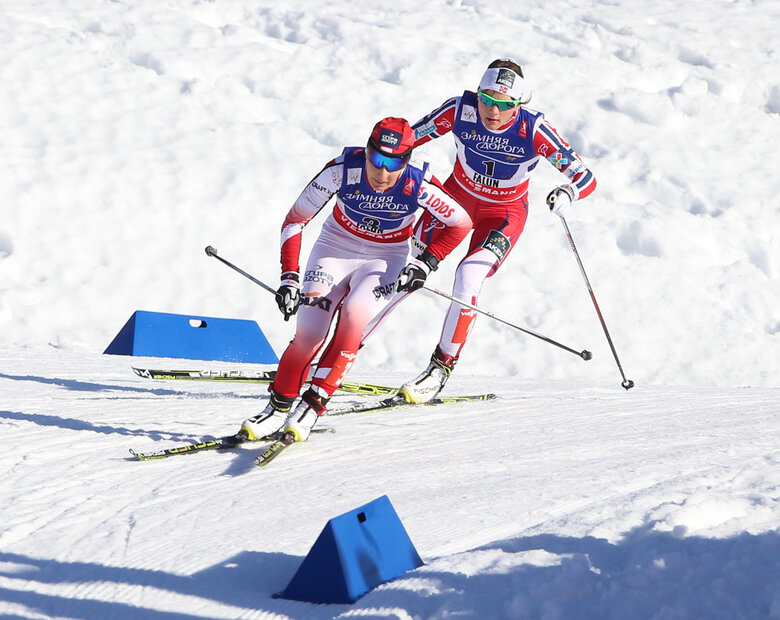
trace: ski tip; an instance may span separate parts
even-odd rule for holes
[[[296,441],[293,435],[285,433],[281,438],[267,446],[252,462],[257,466],[264,467],[277,457],[280,453],[290,446],[300,442]]]
[[[428,403],[421,403],[421,407],[427,404],[445,404],[467,402],[492,400],[497,398],[496,393],[486,393],[482,394],[477,394],[457,396],[443,396],[434,399]]]
[[[131,366],[134,373],[138,376],[142,378],[153,378],[151,373],[149,369]]]

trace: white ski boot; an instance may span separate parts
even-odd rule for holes
[[[284,429],[285,434],[291,436],[296,441],[306,441],[312,429],[321,415],[327,411],[326,406],[330,397],[322,390],[316,386],[312,385],[303,395],[293,414],[288,418],[287,423]]]
[[[295,398],[281,396],[272,391],[269,403],[261,413],[244,421],[239,432],[245,434],[250,441],[257,441],[282,429],[292,409]]]
[[[418,377],[406,383],[399,389],[398,393],[407,402],[417,404],[423,404],[435,398],[442,390],[454,369],[457,359],[443,353],[437,347],[428,366]]]

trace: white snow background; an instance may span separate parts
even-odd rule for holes
[[[243,2],[223,0],[0,0],[0,615],[4,618],[425,618],[666,619],[780,618],[780,309],[780,57],[780,4],[773,0],[492,2],[488,0]],[[524,235],[498,276],[487,283],[479,304],[497,315],[595,355],[589,362],[481,316],[446,393],[496,392],[495,402],[325,419],[337,432],[294,447],[263,471],[251,465],[257,447],[143,463],[130,460],[127,449],[152,450],[230,432],[263,406],[264,386],[144,381],[129,366],[233,368],[236,364],[102,355],[104,349],[136,309],[257,320],[279,355],[292,335],[269,294],[203,252],[206,245],[272,286],[278,281],[278,233],[285,213],[305,183],[345,145],[363,145],[374,121],[389,114],[415,120],[452,95],[475,88],[487,62],[510,55],[524,66],[533,101],[580,153],[598,177],[598,190],[566,217],[626,374],[637,386],[626,392],[560,221],[544,207],[544,196],[564,178],[542,161],[531,184],[531,211]],[[353,605],[316,605],[270,598],[287,584],[328,520],[387,494],[426,565],[377,588]],[[437,340],[446,302],[421,291],[403,305],[363,350],[350,378],[398,385],[423,368]],[[453,146],[449,136],[419,149],[443,180],[451,169]],[[462,247],[429,281],[447,290]],[[323,215],[304,232],[310,245]]]

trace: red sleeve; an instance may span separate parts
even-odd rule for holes
[[[433,111],[412,125],[416,138],[415,147],[419,146],[439,137],[449,132],[453,129],[455,118],[455,112],[459,98],[453,98],[448,100],[438,108]]]
[[[431,175],[423,181],[418,202],[423,207],[435,218],[446,226],[426,248],[430,252],[441,261],[456,248],[469,232],[473,226],[471,218],[465,210],[451,195],[447,193],[440,181],[435,176]]]

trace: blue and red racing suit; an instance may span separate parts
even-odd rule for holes
[[[462,96],[452,98],[414,124],[416,138],[415,147],[449,133],[453,135],[456,147],[456,159],[452,173],[443,186],[467,211],[473,221],[473,231],[467,253],[457,269],[453,290],[454,297],[476,304],[484,281],[499,269],[523,231],[528,211],[528,188],[531,174],[541,158],[545,159],[566,177],[575,201],[584,198],[593,192],[596,186],[595,177],[578,155],[541,113],[521,106],[507,124],[495,131],[488,129],[479,116],[477,98],[475,92],[465,91]],[[453,302],[446,314],[439,345],[441,352],[453,359],[457,358],[473,326],[476,312]],[[435,242],[441,232],[439,223],[424,216],[415,228],[415,247],[418,252]]]

